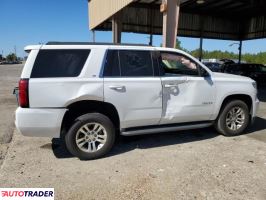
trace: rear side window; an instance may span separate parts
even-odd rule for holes
[[[133,77],[140,76],[153,76],[154,73],[153,70],[151,55],[150,51],[139,51],[125,50],[121,50],[123,51],[119,51],[120,62],[121,72],[121,76]]]
[[[154,76],[154,68],[153,64],[156,60],[152,58],[151,52],[149,51],[135,50],[108,50],[104,70],[104,77],[145,77]]]
[[[60,77],[75,77],[79,75],[85,63],[90,52],[90,50],[79,50],[73,49],[75,50],[40,50],[35,61],[32,71],[31,76],[31,78],[39,78]]]

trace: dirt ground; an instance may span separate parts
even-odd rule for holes
[[[8,146],[7,143],[9,143],[12,137],[14,129],[14,112],[17,106],[16,100],[13,94],[13,90],[18,84],[18,80],[20,76],[23,66],[24,65],[0,65],[0,165],[2,161],[6,152]]]
[[[211,128],[141,136],[127,137],[120,137],[111,153],[104,158],[91,161],[82,161],[70,155],[64,148],[59,140],[53,140],[45,138],[34,138],[24,137],[15,132],[0,170],[0,187],[54,187],[56,199],[250,199],[266,200],[266,90],[262,89],[260,93],[261,104],[256,122],[249,129],[245,135],[234,137],[225,137],[219,135]],[[14,97],[10,94],[20,74],[21,66],[10,66],[6,67],[0,65],[1,87],[1,94],[0,98],[1,106],[0,120],[1,136],[5,131],[10,132],[14,110],[16,106]]]

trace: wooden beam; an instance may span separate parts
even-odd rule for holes
[[[163,46],[166,47],[174,48],[176,44],[176,40],[178,27],[179,16],[180,4],[180,0],[164,0],[164,4],[165,2],[167,5],[166,11],[163,12]]]

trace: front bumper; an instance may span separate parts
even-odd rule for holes
[[[17,128],[22,135],[27,136],[44,137],[59,138],[60,134],[61,126],[64,115],[67,110],[68,109],[47,109],[27,108],[23,108],[19,107],[16,111],[16,116],[15,123]]]

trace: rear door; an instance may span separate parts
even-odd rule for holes
[[[117,108],[119,114],[121,125],[120,123],[121,128],[125,128],[150,125],[157,125],[160,121],[162,109],[162,87],[158,69],[158,64],[157,60],[153,59],[153,55],[152,51],[146,50],[108,50],[103,74],[104,78],[104,100],[112,104]]]

